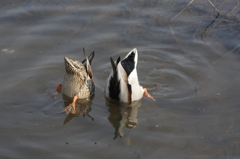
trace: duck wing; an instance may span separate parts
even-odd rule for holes
[[[127,76],[129,76],[131,72],[135,69],[135,60],[134,62],[135,53],[133,52],[130,53],[132,54],[127,54],[129,55],[125,57],[121,62],[121,64],[127,74]]]

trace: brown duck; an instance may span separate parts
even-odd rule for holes
[[[88,58],[85,54],[85,51],[83,47],[83,49],[85,59],[81,62],[67,58],[66,56],[64,57],[65,65],[65,73],[62,84],[58,84],[58,85],[56,89],[59,93],[61,91],[63,95],[64,95],[73,99],[72,103],[64,108],[67,113],[70,113],[75,114],[76,112],[75,106],[76,106],[77,99],[86,99],[91,97],[94,93],[95,88],[94,83],[92,71],[91,67],[91,63],[94,57],[94,52],[91,53]]]

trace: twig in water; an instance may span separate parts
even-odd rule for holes
[[[176,37],[174,33],[174,31],[170,25],[169,25],[172,35],[174,38],[177,44],[179,44],[182,49],[185,54],[186,54],[186,52],[185,48],[181,45],[179,43],[177,38]]]
[[[177,43],[177,38],[176,38],[173,30],[171,26],[169,25],[172,35],[176,41]]]
[[[212,0],[208,0],[209,2],[212,6],[218,13],[216,17],[215,16],[215,20],[214,18],[213,21],[205,28],[204,32],[201,33],[201,40],[205,42],[203,39],[203,33],[204,35],[207,31],[208,27],[214,23],[220,14],[220,12],[218,10],[211,1]]]
[[[212,0],[208,0],[209,2],[212,6],[218,13],[219,15],[220,13],[218,10],[211,1]]]
[[[238,3],[232,10],[232,11],[230,11],[227,15],[227,17],[229,17],[231,13],[232,12],[233,13],[235,9],[239,7],[239,0]]]
[[[192,4],[194,0],[191,0],[185,8],[183,9],[176,15],[170,20],[170,22],[177,17],[190,5],[191,5],[191,2]]]
[[[218,13],[216,17],[215,16],[215,20],[214,18],[213,21],[205,28],[204,32],[201,33],[201,40],[205,42],[203,39],[203,34],[205,34],[206,33],[209,26],[211,26],[218,17],[220,14]]]
[[[223,58],[237,49],[240,45],[240,44],[235,47],[235,48],[228,52],[220,58],[212,63],[212,65],[216,64],[218,62],[223,59]]]

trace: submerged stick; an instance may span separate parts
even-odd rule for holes
[[[212,6],[218,13],[219,15],[220,13],[218,9],[217,9],[211,1],[212,0],[208,0],[209,2]]]
[[[203,33],[204,35],[207,31],[208,27],[212,25],[216,20],[220,14],[218,13],[216,17],[214,17],[216,18],[212,20],[212,21],[205,29],[201,34],[201,40],[205,42],[203,39]]]
[[[233,49],[225,54],[220,58],[212,63],[212,65],[214,65],[218,62],[222,60],[223,58],[237,49],[240,45],[240,44],[238,45]]]
[[[186,55],[186,51],[184,47],[180,44],[179,43],[177,38],[174,33],[174,31],[170,25],[169,26],[169,27],[171,31],[172,35],[174,38],[177,44],[179,44],[182,49],[182,50]]]
[[[212,25],[216,20],[219,16],[220,14],[220,12],[218,10],[211,1],[212,0],[208,0],[208,1],[212,6],[218,13],[216,17],[215,16],[215,20],[214,18],[213,20],[205,29],[201,34],[201,40],[205,42],[203,39],[203,33],[204,35],[207,31],[208,27]]]
[[[170,22],[177,17],[190,5],[191,5],[191,2],[192,4],[194,0],[191,0],[185,8],[183,9],[176,15],[171,19],[170,18]]]
[[[177,38],[176,38],[173,30],[171,26],[169,25],[172,35],[177,42]]]

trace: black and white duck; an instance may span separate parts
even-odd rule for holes
[[[114,62],[112,58],[110,57],[111,64],[112,66],[112,70],[109,75],[106,82],[105,89],[105,97],[122,102],[129,103],[130,103],[134,101],[140,100],[143,96],[144,95],[154,100],[156,100],[148,93],[147,89],[142,87],[139,83],[137,72],[138,53],[136,48],[132,49],[121,62],[120,57]]]

